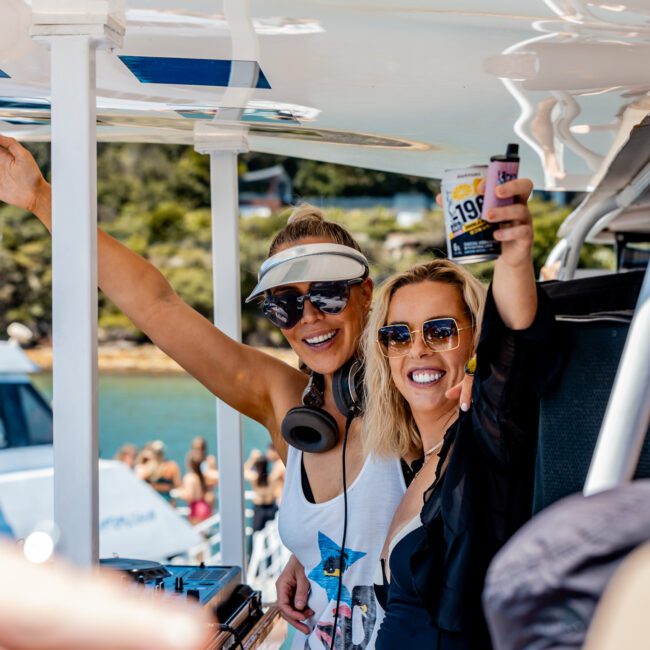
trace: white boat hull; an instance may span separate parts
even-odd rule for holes
[[[119,462],[99,460],[99,503],[100,557],[121,556],[161,561],[175,555],[183,553],[200,542],[200,535],[161,497],[148,485],[136,477],[126,466]],[[53,518],[53,471],[51,467],[11,472],[0,474],[0,506],[16,538],[24,538],[43,522],[51,522]],[[19,451],[34,452],[34,459],[46,457],[48,447],[19,450],[11,450],[14,454]],[[7,452],[1,452],[0,463]]]

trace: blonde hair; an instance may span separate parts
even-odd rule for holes
[[[321,237],[329,240],[334,243],[351,247],[361,252],[360,246],[348,231],[342,226],[337,223],[325,220],[323,212],[319,208],[307,203],[302,203],[293,209],[284,227],[277,234],[271,244],[268,256],[272,256],[279,247],[310,237]]]
[[[418,265],[406,271],[392,276],[384,282],[377,293],[367,327],[363,337],[363,347],[366,364],[365,374],[366,402],[363,424],[363,438],[364,452],[385,456],[403,456],[413,449],[422,449],[421,439],[409,405],[394,384],[388,360],[381,352],[376,338],[378,329],[385,325],[391,300],[396,291],[403,286],[429,281],[445,283],[456,288],[474,325],[473,338],[473,350],[477,347],[486,293],[485,287],[466,270],[445,259],[439,259]]]

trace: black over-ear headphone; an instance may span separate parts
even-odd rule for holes
[[[324,400],[324,377],[314,372],[311,377],[302,397],[302,405],[289,410],[283,420],[281,427],[282,434],[288,444],[302,451],[314,453],[327,451],[335,446],[338,440],[338,425],[334,417],[322,408]],[[334,373],[332,386],[334,402],[342,415],[355,417],[363,412],[363,379],[364,369],[361,361],[353,357]]]

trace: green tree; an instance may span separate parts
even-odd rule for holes
[[[176,145],[136,144],[101,144],[98,149],[98,215],[102,228],[153,263],[165,274],[183,299],[207,317],[212,318],[211,231],[208,157],[197,154],[191,147]],[[22,321],[40,336],[47,337],[51,329],[51,244],[49,235],[37,220],[16,208],[0,206],[0,334],[12,320]],[[373,277],[378,281],[419,261],[444,254],[444,228],[440,209],[427,213],[422,222],[406,229],[399,226],[392,211],[377,208],[369,210],[326,209],[326,217],[348,227],[368,255]],[[309,161],[252,153],[240,157],[240,170],[257,169],[281,163],[293,178],[297,194],[323,196],[385,195],[414,190],[435,195],[437,181]],[[256,284],[257,269],[266,257],[273,236],[286,222],[288,209],[266,218],[240,218],[241,293],[244,299]],[[557,229],[570,210],[534,198],[530,203],[535,225],[534,262],[537,273],[556,238]],[[99,296],[99,322],[103,338],[131,338],[141,341],[146,339],[104,295]],[[254,343],[283,344],[282,334],[262,317],[257,304],[242,305],[242,326],[244,339]],[[581,257],[582,265],[598,268],[613,268],[613,253],[606,247],[584,246]],[[30,145],[43,171],[49,176],[49,145]],[[493,262],[469,266],[471,271],[487,282],[492,275]]]

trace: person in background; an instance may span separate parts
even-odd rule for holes
[[[171,495],[171,490],[181,487],[181,476],[180,469],[175,461],[168,460],[165,456],[165,445],[160,439],[146,444],[136,464],[136,471],[139,477],[151,485],[162,497],[173,505],[175,505],[174,499]]]
[[[271,468],[270,473],[275,486],[275,498],[276,502],[280,507],[286,472],[286,469],[274,445],[270,443],[267,448],[266,456],[271,464]]]
[[[134,467],[134,470],[137,476],[144,481],[148,482],[148,478],[153,471],[155,462],[155,456],[151,450],[146,445],[137,455]]]
[[[192,451],[188,454],[186,462],[188,470],[183,477],[181,486],[171,490],[170,495],[173,499],[180,498],[187,502],[189,507],[188,521],[193,525],[204,521],[210,517],[212,513],[214,502],[214,495],[212,491],[208,486],[204,475],[201,468],[202,462],[202,457],[197,451]]]
[[[267,522],[274,519],[278,510],[276,499],[278,480],[273,476],[271,460],[257,449],[253,449],[244,466],[244,478],[251,483],[255,495],[253,499],[253,533],[263,529]]]
[[[136,446],[130,443],[126,443],[119,448],[114,457],[115,460],[118,460],[124,463],[131,469],[135,469],[136,462],[138,455],[138,451]]]
[[[192,441],[189,454],[195,454],[200,460],[201,470],[207,487],[210,492],[211,498],[211,503],[214,503],[215,496],[214,491],[219,482],[219,475],[215,455],[207,453],[207,442],[205,438],[201,436],[196,436]]]

